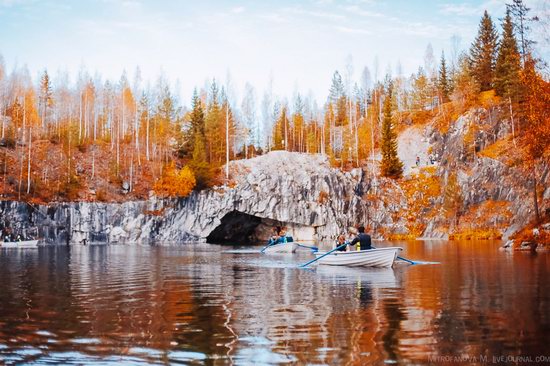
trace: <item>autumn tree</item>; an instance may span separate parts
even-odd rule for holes
[[[345,126],[348,120],[347,115],[347,105],[345,92],[345,88],[343,83],[342,78],[338,71],[335,71],[333,75],[332,82],[329,92],[329,102],[332,104],[335,111],[334,126]]]
[[[185,197],[189,195],[196,185],[196,180],[192,170],[187,166],[181,169],[177,169],[174,162],[172,160],[163,170],[163,174],[155,183],[153,187],[156,194],[162,197]]]
[[[527,176],[531,178],[533,191],[533,198],[535,217],[537,224],[541,219],[539,208],[538,198],[539,166],[541,163],[550,161],[550,83],[542,78],[542,77],[536,70],[536,62],[529,55],[526,60],[525,66],[521,73],[521,82],[525,91],[525,119],[523,135],[521,139],[523,162],[524,169],[527,171]],[[547,187],[542,187],[544,191]]]
[[[477,36],[470,49],[470,67],[472,74],[479,85],[481,91],[489,90],[493,88],[495,73],[495,62],[498,40],[498,35],[491,18],[486,10],[485,11],[480,23]]]
[[[287,108],[284,104],[281,108],[277,102],[274,107],[275,111],[279,111],[278,116],[273,126],[272,137],[273,141],[272,142],[272,150],[282,150],[286,149],[285,132],[288,123]]]
[[[474,77],[470,67],[470,63],[468,58],[466,55],[462,55],[459,60],[459,64],[458,69],[455,73],[455,77],[453,83],[454,87],[452,95],[452,99],[457,102],[461,103],[463,107],[468,107],[472,105],[476,102],[479,91],[479,86]]]
[[[443,197],[443,209],[446,214],[448,218],[454,226],[458,225],[459,218],[462,212],[463,204],[463,199],[461,190],[456,173],[452,172],[447,175],[446,183],[444,188]]]
[[[403,164],[399,159],[397,153],[397,137],[394,128],[392,118],[392,90],[393,86],[391,80],[388,80],[387,84],[383,110],[382,138],[381,147],[381,153],[382,157],[381,164],[381,172],[382,176],[397,179],[401,177],[403,173]]]
[[[47,116],[48,108],[51,108],[53,104],[53,100],[52,93],[51,84],[49,76],[46,70],[45,70],[41,78],[40,85],[39,106],[40,114],[42,125],[42,130],[45,131],[47,127]]]

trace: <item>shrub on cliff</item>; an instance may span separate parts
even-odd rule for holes
[[[196,184],[196,179],[191,169],[187,166],[178,170],[173,162],[166,166],[161,177],[154,185],[154,190],[157,195],[163,197],[184,197],[190,194]]]

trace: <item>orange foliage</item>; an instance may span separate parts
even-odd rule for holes
[[[500,97],[496,96],[495,91],[496,90],[490,90],[482,92],[481,92],[479,96],[479,102],[483,108],[488,109],[497,105],[500,103]]]
[[[421,236],[426,227],[426,222],[420,218],[429,218],[436,214],[436,210],[434,204],[435,198],[441,194],[441,183],[439,178],[435,173],[435,167],[426,167],[421,169],[418,173],[414,173],[410,178],[404,181],[402,185],[407,201],[407,211],[399,213],[399,216],[405,216],[407,222],[406,226],[410,233],[404,237],[402,236],[394,239],[409,239]]]
[[[502,232],[509,224],[512,214],[509,209],[510,202],[504,201],[498,201],[488,200],[480,204],[469,208],[468,210],[461,218],[459,227],[454,232],[449,235],[449,239],[462,239],[466,240],[475,239],[500,239],[502,236]]]
[[[174,161],[166,166],[160,179],[155,183],[153,188],[156,194],[162,197],[184,197],[190,194],[196,184],[196,179],[191,169],[186,166],[181,170],[176,169]]]
[[[506,158],[509,151],[513,147],[510,134],[504,138],[499,140],[483,149],[479,154],[482,156],[497,160],[504,158]]]

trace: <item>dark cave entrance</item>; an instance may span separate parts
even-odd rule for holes
[[[257,227],[262,223],[262,219],[258,217],[237,211],[232,211],[224,216],[221,220],[221,224],[217,227],[208,235],[206,239],[208,243],[223,244],[251,244],[259,241],[255,234]]]
[[[295,241],[312,241],[315,237],[315,227],[289,222],[280,221],[267,218],[263,218],[237,211],[231,211],[222,217],[220,225],[213,230],[206,238],[208,243],[219,244],[245,244],[245,245],[266,243],[273,234],[273,229],[277,226],[284,227],[289,235],[293,237]]]

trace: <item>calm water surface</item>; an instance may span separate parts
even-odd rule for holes
[[[309,254],[270,256],[253,253],[251,247],[234,250],[226,246],[202,244],[167,247],[124,246],[48,247],[35,250],[0,250],[0,364],[187,364],[194,365],[257,364],[415,364],[440,363],[454,356],[463,357],[496,356],[549,356],[550,322],[550,254],[506,253],[497,251],[498,242],[412,242],[398,244],[406,248],[402,255],[410,258],[441,262],[435,265],[400,265],[393,269],[358,269],[315,266],[310,270],[297,269],[296,265],[313,257]]]

